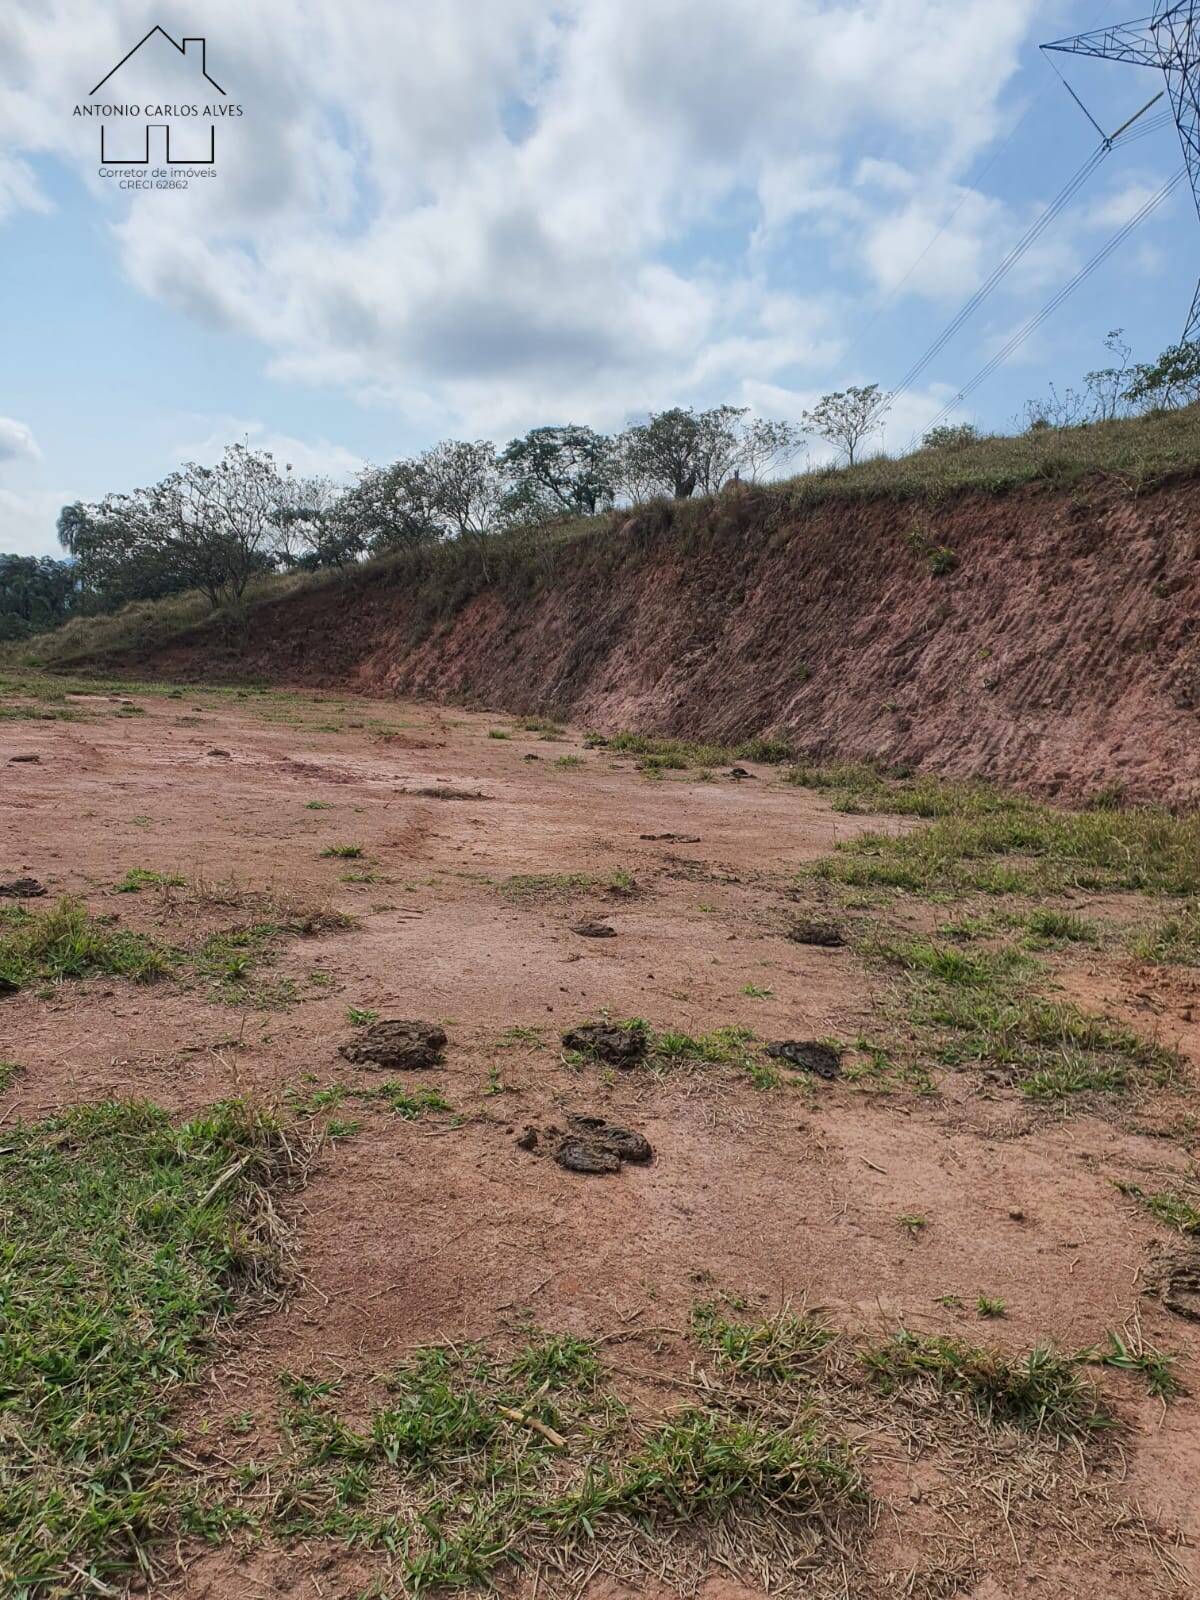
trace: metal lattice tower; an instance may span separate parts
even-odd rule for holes
[[[1064,39],[1043,46],[1045,50],[1110,59],[1157,68],[1164,74],[1197,209],[1200,215],[1200,0],[1156,0],[1153,16]],[[1199,285],[1190,310],[1184,342],[1200,339],[1200,289]]]

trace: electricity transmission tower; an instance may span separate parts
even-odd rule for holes
[[[1160,69],[1164,74],[1197,209],[1200,215],[1200,0],[1156,0],[1153,16],[1067,38],[1042,46],[1046,50],[1116,60]],[[1200,339],[1200,289],[1198,285],[1188,320],[1183,342]]]

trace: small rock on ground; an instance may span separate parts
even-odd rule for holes
[[[585,1114],[571,1114],[568,1119],[572,1128],[576,1133],[613,1149],[622,1161],[640,1164],[647,1163],[652,1159],[653,1151],[649,1142],[642,1134],[612,1123],[601,1117]]]
[[[646,1035],[642,1029],[600,1024],[587,1024],[569,1030],[561,1036],[565,1046],[597,1060],[622,1068],[633,1068],[645,1058],[647,1047]]]
[[[358,1064],[371,1064],[387,1068],[425,1069],[439,1065],[447,1039],[444,1029],[434,1024],[406,1019],[390,1019],[374,1023],[362,1033],[341,1046],[339,1052],[345,1059]]]
[[[795,1068],[809,1071],[826,1080],[831,1080],[840,1076],[840,1052],[830,1046],[818,1041],[779,1041],[767,1045],[766,1054]]]
[[[820,947],[833,948],[844,946],[846,941],[842,931],[834,925],[808,922],[798,922],[788,930],[787,937],[797,943]]]
[[[5,898],[27,899],[40,897],[46,895],[47,891],[43,885],[31,876],[0,882],[0,897]]]
[[[615,1150],[589,1139],[568,1135],[563,1138],[555,1155],[556,1162],[567,1170],[588,1175],[599,1175],[618,1173],[622,1161]]]
[[[571,926],[572,932],[583,937],[596,938],[607,938],[615,936],[616,930],[606,923],[595,921],[586,921]]]

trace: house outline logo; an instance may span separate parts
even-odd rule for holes
[[[178,41],[158,24],[153,27],[89,90],[88,104],[76,106],[74,115],[100,118],[100,167],[149,167],[158,157],[151,155],[151,137],[163,130],[166,166],[212,166],[215,162],[215,125],[218,118],[242,115],[242,108],[228,103],[227,91],[208,71],[206,37],[185,35]],[[157,41],[160,51],[168,45],[192,69],[200,103],[182,104],[120,101],[118,77],[151,41]],[[100,104],[94,104],[97,95],[108,87],[111,98]],[[184,153],[178,152],[180,142],[186,147]],[[139,143],[137,121],[142,124]]]

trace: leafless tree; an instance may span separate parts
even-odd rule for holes
[[[863,441],[878,431],[891,405],[876,383],[824,395],[813,409],[804,411],[802,419],[806,428],[834,445],[846,455],[848,465],[853,466],[859,448]]]

